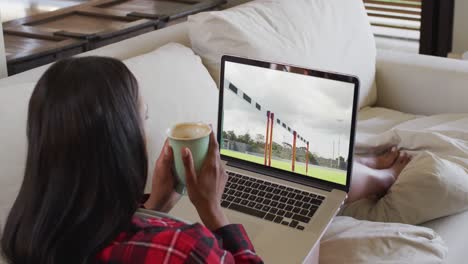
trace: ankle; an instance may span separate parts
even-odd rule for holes
[[[392,173],[386,170],[383,170],[373,177],[376,192],[375,195],[384,195],[393,184],[395,180],[395,179],[392,174]]]

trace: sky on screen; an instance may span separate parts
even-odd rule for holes
[[[257,67],[227,62],[225,69],[225,78],[247,94],[262,106],[262,112],[258,111],[254,105],[250,105],[225,87],[224,110],[224,131],[234,130],[237,135],[249,133],[254,137],[258,134],[266,135],[266,110],[274,111],[275,115],[275,125],[273,135],[274,141],[278,143],[286,142],[292,145],[292,135],[276,123],[277,117],[299,133],[304,138],[310,142],[310,151],[324,157],[331,158],[334,154],[337,158],[338,148],[338,141],[340,141],[340,155],[346,158],[348,153],[352,111],[353,89],[353,84],[294,74]],[[305,143],[298,143],[298,147],[305,146]]]

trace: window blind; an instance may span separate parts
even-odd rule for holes
[[[419,40],[420,35],[422,7],[422,0],[363,0],[375,35],[389,37],[415,40]]]

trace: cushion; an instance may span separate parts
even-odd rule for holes
[[[0,87],[0,124],[2,124],[0,131],[0,184],[1,188],[0,193],[0,231],[4,224],[9,211],[16,197],[22,182],[25,163],[27,146],[26,129],[26,122],[28,109],[28,105],[30,97],[35,85],[34,83],[22,83],[7,87]]]
[[[217,125],[218,101],[218,91],[215,83],[202,63],[200,58],[190,49],[180,44],[170,43],[152,52],[128,59],[124,62],[136,77],[138,81],[143,99],[148,106],[148,112],[149,118],[146,122],[147,148],[150,162],[149,170],[153,171],[155,161],[159,154],[166,138],[166,130],[175,123],[182,122],[198,121],[211,123],[215,129]],[[152,177],[148,177],[149,182]]]
[[[374,82],[375,73],[376,53],[375,43],[362,0],[295,0],[293,5],[289,0],[257,0],[222,11],[217,11],[202,13],[189,17],[189,34],[192,46],[195,52],[200,55],[215,80],[219,81],[220,62],[222,54],[227,54],[270,61],[287,63],[310,68],[320,69],[357,75],[361,81],[360,108],[374,103],[377,97]]]
[[[320,264],[326,264],[345,263],[349,264],[360,263],[411,263],[415,264],[438,263],[443,263],[447,255],[448,249],[443,240],[432,230],[427,228],[395,223],[381,223],[365,221],[361,221],[348,217],[336,217],[322,239],[320,245]]]

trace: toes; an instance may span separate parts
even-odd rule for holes
[[[377,167],[377,169],[383,169],[391,167],[395,162],[399,156],[399,151],[397,147],[395,146],[394,146],[389,149],[379,157],[377,157],[378,162]]]
[[[407,153],[406,156],[406,164],[407,164],[412,160],[412,156],[411,155]]]
[[[391,160],[392,161],[393,161],[398,158],[399,152],[398,148],[395,146],[393,146],[386,154],[387,158]]]
[[[412,158],[408,153],[404,152],[403,151],[400,155],[399,161],[400,163],[405,165],[409,163],[410,162]]]
[[[397,151],[397,147],[395,146],[393,146],[393,147],[387,150],[387,151],[383,154],[387,156],[391,156],[395,155]]]
[[[406,157],[406,153],[402,152],[399,154],[398,160],[397,162],[401,164],[404,164]]]

